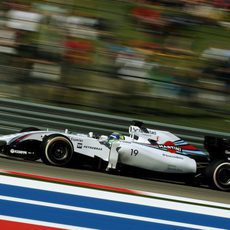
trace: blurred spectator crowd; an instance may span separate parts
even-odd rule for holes
[[[230,27],[229,16],[229,1],[219,0],[205,1],[189,0],[111,0],[111,6],[125,7],[125,12],[116,15],[121,18],[122,24],[116,22],[116,16],[106,17],[112,9],[107,1],[108,8],[100,8],[100,3],[106,2],[102,0],[91,0],[92,4],[84,8],[77,0],[65,1],[28,1],[22,0],[8,1],[0,1],[0,79],[14,78],[14,74],[7,76],[10,72],[5,71],[6,67],[13,68],[15,72],[23,70],[23,76],[20,83],[37,85],[37,93],[42,84],[59,88],[57,95],[62,101],[64,96],[61,92],[64,88],[74,88],[80,90],[76,95],[81,94],[82,90],[92,92],[94,90],[104,97],[105,93],[111,94],[113,92],[146,97],[196,101],[215,103],[225,103],[229,101],[230,78],[229,74],[230,62],[229,31]],[[197,46],[198,40],[196,31],[200,29],[204,34],[210,30],[215,30],[218,35],[219,27],[226,38],[226,44],[212,42],[203,40]],[[76,96],[67,96],[66,101]]]

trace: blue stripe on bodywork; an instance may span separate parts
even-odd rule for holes
[[[161,208],[135,204],[121,202],[82,196],[47,191],[35,189],[25,188],[17,186],[8,185],[0,184],[0,195],[20,198],[39,201],[72,206],[99,210],[119,213],[139,216],[180,222],[194,224],[199,225],[203,225],[215,227],[223,227],[227,228],[229,225],[229,219],[213,216],[192,213]],[[0,210],[7,213],[9,208],[7,207],[0,206]],[[30,216],[25,217],[30,219]]]
[[[185,154],[190,154],[197,155],[195,154],[202,155],[207,155],[207,154],[199,150],[184,150],[183,148],[182,152]]]
[[[188,142],[185,141],[181,139],[179,140],[174,141],[175,144],[180,145],[188,145]]]

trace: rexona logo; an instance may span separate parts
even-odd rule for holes
[[[90,146],[84,146],[84,148],[95,150],[102,150],[102,148]]]

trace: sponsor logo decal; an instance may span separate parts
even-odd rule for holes
[[[174,165],[168,165],[168,170],[170,170],[172,172],[179,172],[177,173],[182,172],[184,171],[178,168]]]
[[[156,135],[156,131],[149,129],[147,129],[147,132],[144,132],[141,128],[137,127],[130,126],[132,127],[129,128],[129,132],[132,133],[138,133],[143,134],[147,136]]]
[[[183,159],[183,157],[175,155],[170,155],[163,153],[162,156],[173,158],[179,159]]]
[[[182,149],[180,147],[174,146],[162,145],[158,145],[159,148],[165,149],[170,152],[173,153],[178,152],[182,152]]]
[[[157,146],[161,149],[163,149],[171,153],[177,153],[175,152],[182,153],[182,148],[181,148],[177,146],[175,146],[174,142],[170,141],[166,141],[164,144],[160,144]]]
[[[85,148],[95,150],[102,150],[102,148],[90,146],[82,146]]]
[[[26,151],[13,149],[10,149],[10,153],[15,154],[23,154],[21,155],[25,154],[25,155],[29,152]]]
[[[73,137],[72,136],[71,141],[82,142],[83,142],[83,140],[78,138]]]
[[[10,148],[10,153],[13,154],[29,155],[32,155],[36,153],[32,152],[31,152],[23,150],[11,149]]]
[[[77,143],[77,148],[82,148],[82,143]]]
[[[150,130],[148,130],[150,134],[155,135],[156,135],[156,131]]]

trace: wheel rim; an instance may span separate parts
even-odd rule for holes
[[[218,173],[218,179],[219,183],[223,184],[224,185],[230,185],[230,169],[222,168],[221,168]]]
[[[217,187],[219,187],[221,189],[225,190],[229,190],[230,188],[230,163],[226,162],[227,163],[223,163],[216,168],[214,175],[214,181]]]
[[[72,156],[72,149],[68,142],[62,141],[54,141],[49,147],[47,152],[47,156],[50,162],[56,165],[63,165],[67,164],[70,160]]]
[[[68,149],[66,145],[67,144],[65,144],[58,142],[59,143],[54,143],[52,147],[51,148],[52,153],[53,151],[53,155],[54,159],[60,160],[64,160],[68,155]]]

